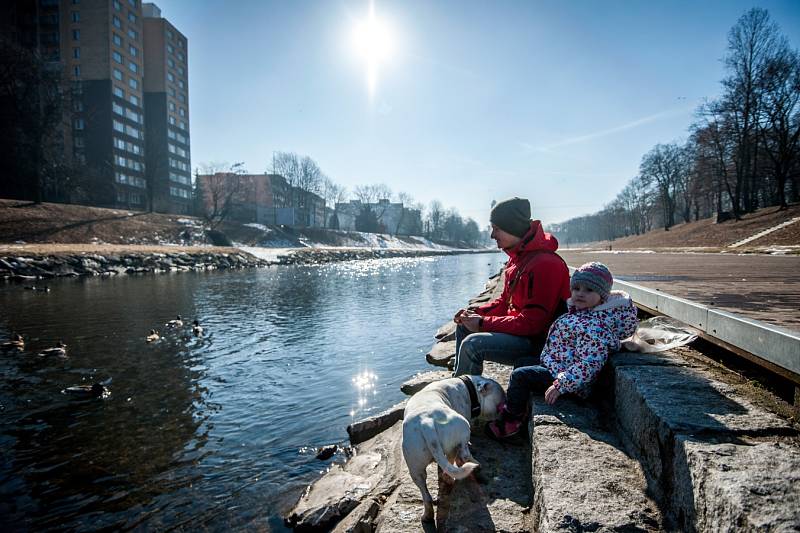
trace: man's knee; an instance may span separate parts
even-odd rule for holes
[[[463,354],[473,360],[479,360],[483,358],[480,356],[483,347],[483,343],[479,334],[471,334],[464,339],[461,344],[459,355]]]

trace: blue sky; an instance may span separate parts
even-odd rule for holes
[[[727,33],[745,11],[755,6],[766,8],[795,48],[800,46],[800,1],[530,1],[508,2],[415,0],[374,2],[375,12],[390,34],[391,52],[378,68],[374,94],[369,93],[365,62],[352,42],[354,27],[369,14],[369,1],[156,0],[163,13],[189,40],[189,88],[193,167],[212,162],[243,162],[251,173],[268,170],[273,151],[291,151],[314,158],[328,176],[351,191],[357,185],[384,183],[396,192],[403,190],[427,205],[434,198],[485,225],[491,200],[523,195],[532,201],[534,215],[546,224],[597,211],[615,196],[637,171],[642,156],[657,143],[684,140],[698,103],[719,95]]]

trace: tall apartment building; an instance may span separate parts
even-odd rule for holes
[[[190,213],[192,199],[189,125],[188,74],[188,47],[186,37],[164,18],[156,4],[143,4],[145,74],[144,79],[145,121],[147,125],[146,154],[147,180],[153,184],[154,210],[162,212]]]
[[[64,119],[59,143],[65,161],[82,177],[80,191],[71,193],[71,201],[103,206],[182,213],[189,212],[191,204],[187,63],[188,47],[186,38],[164,19],[154,4],[142,4],[140,0],[9,0],[2,13],[12,19],[8,24],[14,26],[19,44],[38,51],[49,64],[61,68]],[[153,109],[147,110],[147,100],[152,100]],[[169,95],[158,100],[160,92]],[[146,43],[146,34],[154,40]]]

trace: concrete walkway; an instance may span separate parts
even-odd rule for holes
[[[558,252],[573,268],[590,261],[599,261],[608,265],[615,277],[654,289],[707,306],[711,306],[796,331],[800,331],[800,255],[784,256],[760,255],[676,253],[615,252],[566,250]]]

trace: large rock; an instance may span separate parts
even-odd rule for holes
[[[430,372],[419,373],[402,384],[400,388],[403,393],[410,396],[421,390],[430,383],[451,377],[452,377],[452,373],[448,371],[428,371]]]
[[[675,353],[664,356],[641,358],[638,364],[612,357],[616,411],[622,437],[644,467],[652,493],[668,513],[667,519],[682,531],[707,531],[760,530],[762,526],[770,531],[800,529],[800,507],[797,503],[799,493],[797,472],[800,453],[796,438],[797,432],[787,421],[761,407],[721,374],[714,374],[709,370],[679,365]]]
[[[406,402],[405,400],[375,415],[358,421],[348,425],[346,429],[352,444],[357,444],[365,441],[375,436],[390,427],[398,421],[402,420]]]
[[[747,439],[734,443],[710,443],[698,441],[691,437],[682,435],[676,440],[674,468],[676,514],[684,519],[678,524],[682,530],[713,531],[800,531],[800,450],[795,443],[763,442]]]
[[[388,430],[357,447],[356,455],[343,465],[336,464],[306,491],[285,519],[286,525],[298,531],[328,531],[355,509],[361,509],[363,516],[353,516],[350,521],[357,523],[365,516],[373,513],[370,505],[359,507],[360,503],[374,497],[376,502],[383,500],[399,485],[399,467],[404,465],[400,448],[401,423],[398,422]]]
[[[531,531],[661,531],[661,517],[656,504],[646,496],[647,484],[640,465],[624,452],[621,444],[610,429],[604,426],[595,407],[566,397],[559,400],[554,406],[548,406],[540,395],[534,396],[533,407],[535,414],[530,424],[532,448],[533,505],[531,511]]]
[[[455,357],[455,340],[451,341],[435,343],[428,354],[426,354],[426,361],[430,364],[435,366],[446,367],[449,361]]]
[[[439,328],[434,336],[436,340],[443,342],[455,340],[455,336],[456,324],[451,320]]]

